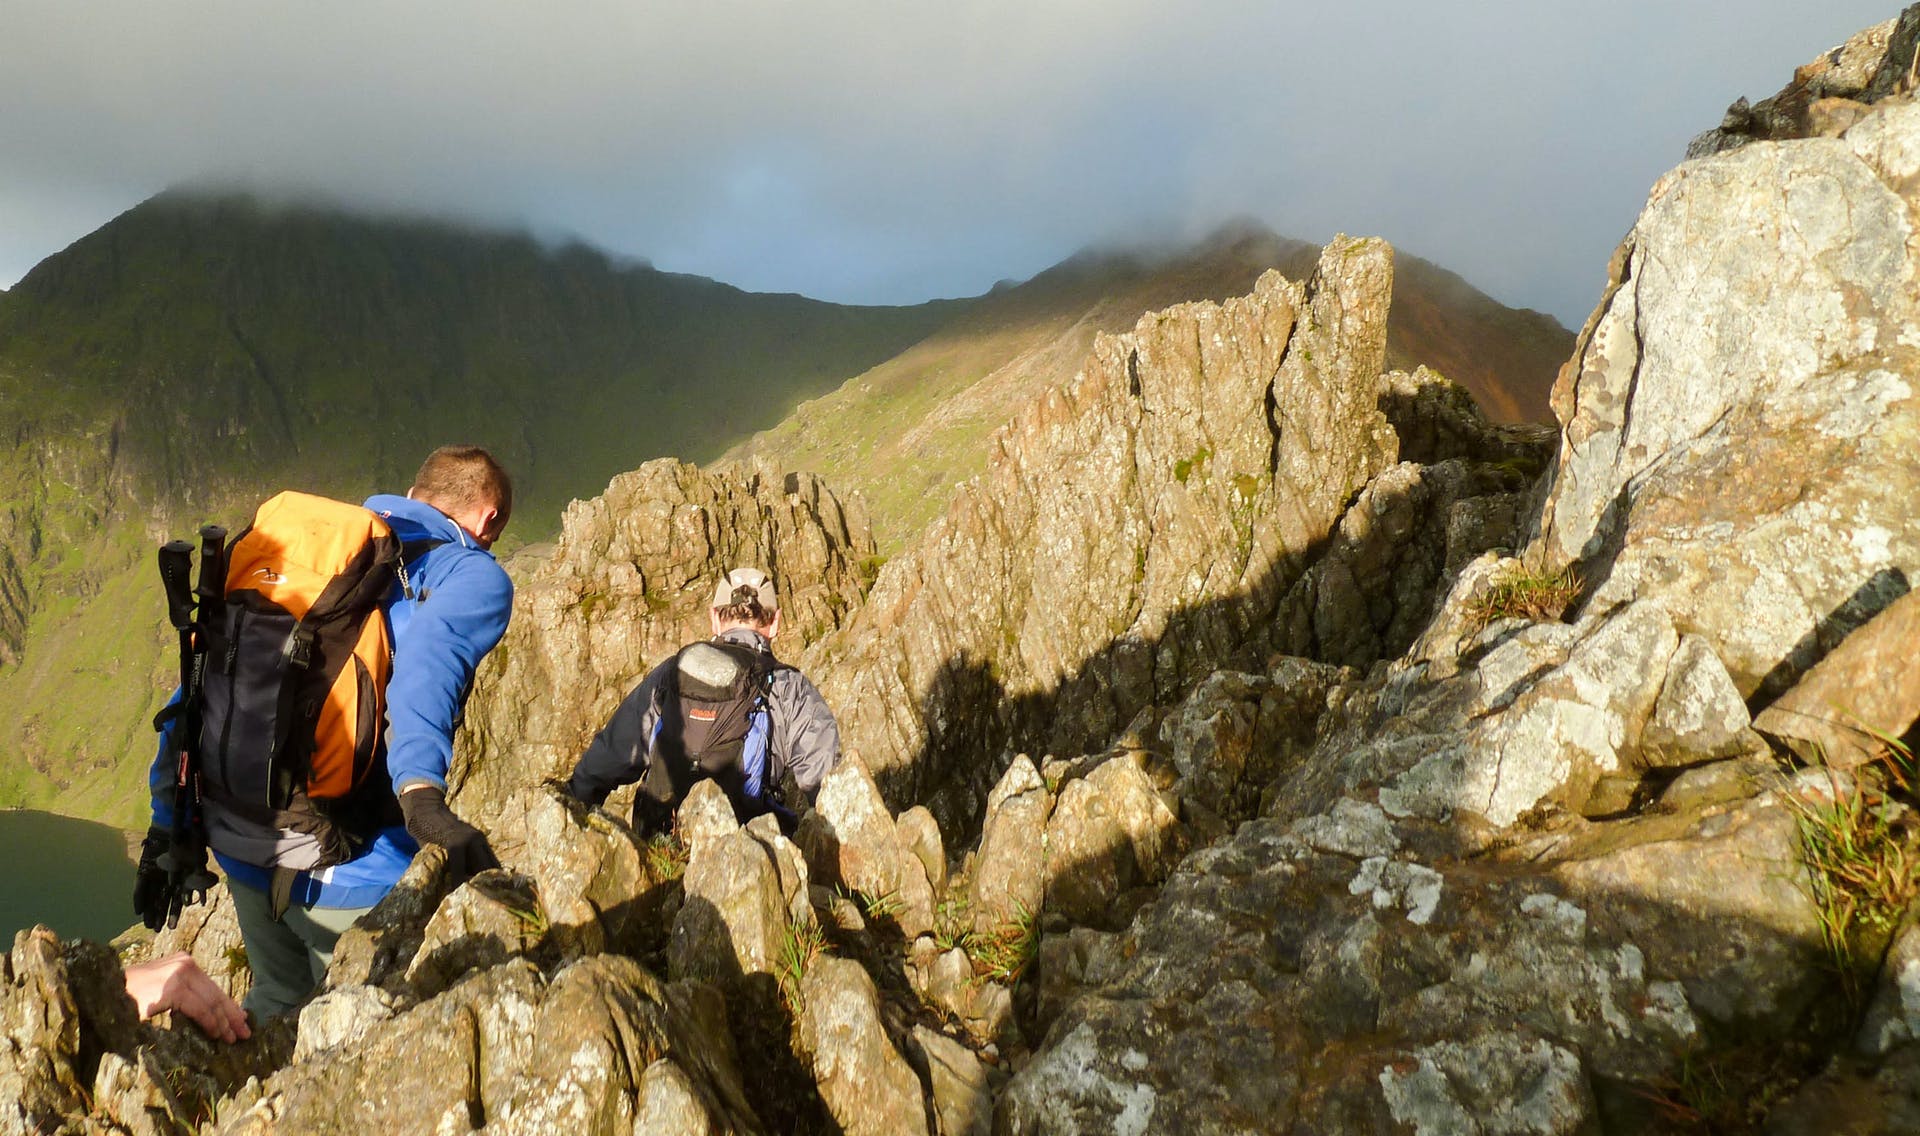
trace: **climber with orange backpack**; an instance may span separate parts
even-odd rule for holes
[[[513,495],[507,474],[483,448],[447,445],[428,456],[406,496],[376,495],[359,507],[298,493],[282,493],[261,506],[252,523],[223,548],[203,530],[202,573],[190,614],[180,610],[185,570],[178,543],[161,552],[171,617],[182,641],[182,689],[155,721],[162,738],[150,778],[152,821],[136,874],[134,907],[151,929],[168,924],[207,886],[203,849],[209,847],[228,879],[254,981],[244,1006],[258,1018],[297,1006],[323,977],[337,937],[392,889],[422,842],[443,845],[456,878],[498,865],[483,833],[451,812],[444,799],[454,737],[477,667],[503,636],[511,612],[512,584],[489,551],[508,521]]]

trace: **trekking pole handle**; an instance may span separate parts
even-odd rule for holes
[[[192,619],[192,596],[189,590],[189,579],[191,571],[193,547],[188,541],[174,540],[163,545],[159,551],[158,560],[167,602],[169,623],[177,630],[186,630]]]
[[[199,585],[194,592],[201,605],[204,617],[207,609],[225,600],[226,570],[224,544],[227,533],[223,526],[209,524],[200,529],[201,549]]]

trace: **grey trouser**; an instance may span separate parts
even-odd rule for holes
[[[268,893],[230,879],[227,883],[234,902],[253,983],[242,1004],[257,1022],[295,1007],[313,991],[325,976],[337,938],[371,907],[337,908],[290,906],[279,921],[271,918]]]

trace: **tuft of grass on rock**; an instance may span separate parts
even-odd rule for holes
[[[804,1004],[802,984],[813,961],[827,949],[825,932],[819,923],[813,920],[790,920],[783,932],[775,969],[782,1000],[789,1012],[797,1019]]]
[[[1881,946],[1920,891],[1920,832],[1911,809],[1866,783],[1864,776],[1850,793],[1837,786],[1828,799],[1809,799],[1792,792],[1783,794],[1795,818],[1810,891],[1818,910],[1824,943],[1850,1005],[1858,1007],[1866,996]],[[1903,755],[1910,769],[1913,755]]]
[[[1016,904],[1014,918],[986,933],[971,935],[967,943],[968,952],[974,963],[977,973],[989,979],[1011,985],[1017,982],[1033,959],[1037,950],[1037,920],[1035,914],[1022,904]]]
[[[896,892],[891,891],[875,895],[864,891],[854,890],[851,895],[869,921],[895,920],[904,910],[904,903]]]
[[[1580,593],[1583,583],[1577,571],[1569,567],[1550,572],[1526,567],[1519,567],[1503,575],[1467,602],[1466,615],[1477,630],[1501,619],[1522,618],[1537,622],[1558,621]]]
[[[1691,1050],[1681,1053],[1676,1071],[1631,1091],[1650,1105],[1661,1131],[1679,1134],[1721,1134],[1759,1132],[1772,1109],[1790,1097],[1804,1080],[1806,1055],[1796,1046],[1748,1045],[1735,1047]]]
[[[644,854],[648,868],[658,880],[667,881],[678,879],[685,871],[689,857],[688,848],[674,836],[669,834],[660,834],[648,839],[644,849]]]

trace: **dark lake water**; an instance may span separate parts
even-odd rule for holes
[[[0,950],[10,949],[16,931],[44,922],[65,938],[87,937],[105,942],[136,921],[131,908],[133,869],[124,832],[114,827],[31,810],[0,810]]]

